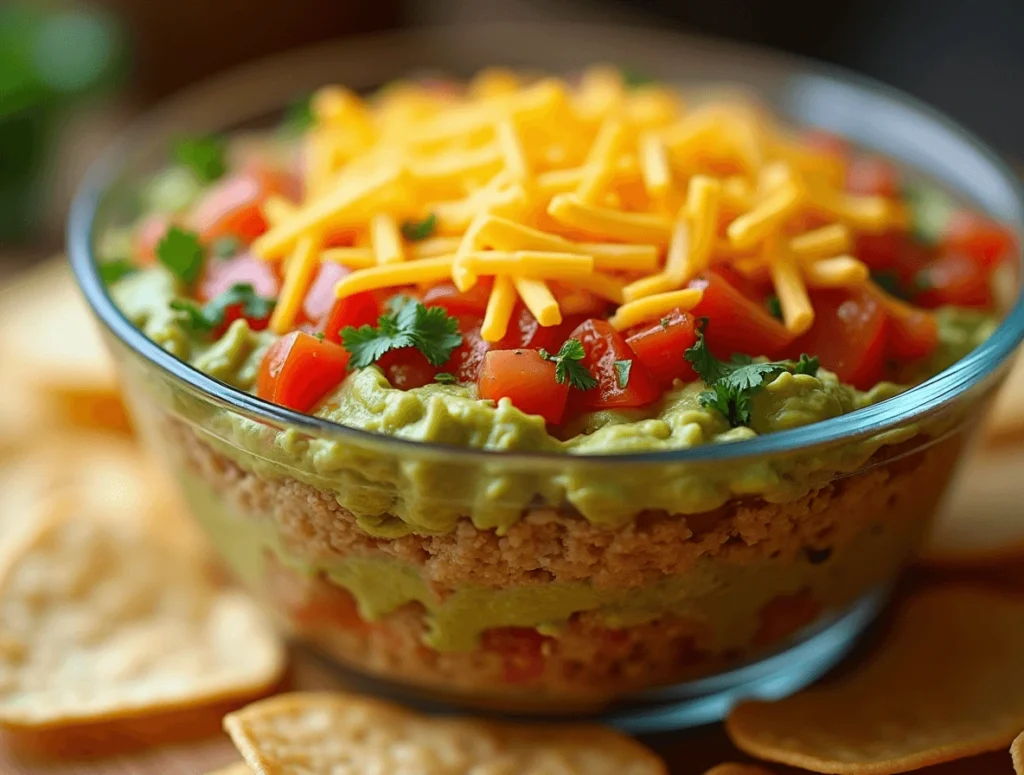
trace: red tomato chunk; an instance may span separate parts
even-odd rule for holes
[[[339,384],[345,375],[349,359],[349,353],[338,345],[301,331],[294,331],[279,339],[270,347],[262,360],[257,382],[257,396],[295,411],[306,412],[313,408],[327,392]]]
[[[605,320],[591,319],[578,326],[569,337],[579,340],[584,348],[586,355],[582,362],[598,382],[598,387],[579,393],[579,403],[582,408],[593,409],[641,407],[648,404],[660,397],[661,392],[644,364],[640,362],[621,334]],[[632,361],[628,381],[625,386],[620,384],[619,370],[615,366],[616,361]]]
[[[567,382],[560,384],[555,380],[555,364],[542,358],[536,350],[517,349],[489,351],[485,356],[478,383],[478,391],[481,398],[497,401],[502,398],[508,398],[516,408],[528,414],[541,415],[548,424],[558,424],[562,420],[570,387]]]
[[[694,381],[697,377],[690,364],[685,358],[685,351],[695,344],[697,336],[694,317],[684,312],[673,310],[663,320],[644,327],[634,328],[625,341],[636,355],[637,360],[645,367],[655,381],[664,389],[670,388],[676,378],[685,382]]]

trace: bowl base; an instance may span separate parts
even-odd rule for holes
[[[630,734],[644,734],[691,728],[722,720],[736,702],[749,699],[778,699],[793,693],[815,681],[844,659],[857,643],[859,637],[880,612],[890,589],[882,588],[865,595],[844,612],[789,648],[763,659],[715,676],[634,695],[623,701],[594,713],[568,712],[562,715],[526,715],[512,711],[498,711],[470,698],[444,698],[392,682],[358,673],[342,666],[311,646],[302,644],[298,647],[313,656],[344,688],[396,701],[424,712],[443,715],[472,713],[479,716],[549,723],[590,721],[608,724]]]

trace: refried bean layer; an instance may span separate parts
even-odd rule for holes
[[[523,585],[584,581],[603,589],[639,587],[692,570],[698,562],[709,559],[732,565],[744,565],[769,558],[783,562],[813,562],[847,543],[870,523],[880,520],[917,520],[931,514],[955,463],[961,443],[960,433],[924,448],[919,437],[900,445],[882,448],[862,471],[835,480],[795,501],[777,504],[755,499],[735,500],[714,511],[686,516],[644,512],[632,523],[617,529],[599,528],[579,517],[547,508],[531,509],[502,536],[475,527],[466,519],[447,535],[410,535],[389,539],[367,535],[331,494],[291,478],[268,478],[248,471],[204,442],[187,424],[174,420],[164,425],[173,435],[181,462],[225,499],[241,518],[270,522],[289,556],[319,565],[350,556],[389,557],[420,568],[423,578],[442,590],[468,584],[498,588]]]

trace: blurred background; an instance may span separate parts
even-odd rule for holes
[[[837,3],[801,0],[396,0],[1,0],[0,5],[0,278],[60,250],[68,201],[87,164],[131,119],[161,98],[218,71],[274,53],[323,40],[406,26],[477,21],[592,21],[648,25],[741,40],[841,64],[897,86],[941,108],[982,136],[1013,162],[1024,159],[1024,102],[1019,99],[1024,78],[1024,3],[1019,0],[900,0],[849,0]]]

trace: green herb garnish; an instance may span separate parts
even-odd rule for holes
[[[435,214],[431,213],[421,220],[408,220],[402,223],[401,228],[401,233],[406,240],[413,241],[421,241],[430,237],[436,229],[437,219]]]
[[[310,129],[317,122],[312,107],[310,94],[293,101],[285,110],[281,120],[281,129],[287,133],[299,135]]]
[[[404,304],[400,310],[380,316],[377,326],[364,325],[358,328],[348,326],[341,330],[342,345],[352,354],[350,365],[354,368],[364,368],[376,362],[386,353],[392,350],[414,347],[422,353],[431,365],[438,366],[446,362],[454,351],[463,341],[456,318],[449,316],[443,308],[437,307],[428,308],[418,302]]]
[[[226,171],[226,142],[221,138],[212,135],[190,138],[182,138],[175,143],[173,155],[177,162],[190,169],[197,179],[203,183],[212,183],[224,175]]]
[[[586,367],[581,361],[586,356],[586,352],[581,342],[576,339],[568,339],[561,347],[556,355],[552,355],[544,349],[539,349],[539,354],[543,359],[555,362],[555,378],[557,383],[562,384],[568,381],[569,385],[577,390],[584,391],[594,388],[599,384]]]
[[[215,239],[211,245],[211,253],[219,259],[225,259],[233,257],[238,254],[242,247],[241,241],[236,236],[228,235]]]
[[[775,295],[770,295],[765,300],[765,306],[770,314],[777,319],[782,320],[783,314],[779,298]]]
[[[915,240],[925,245],[936,245],[941,239],[948,221],[954,210],[954,205],[947,195],[934,186],[924,185],[913,185],[905,188],[902,197],[908,208],[910,216],[910,229]]]
[[[618,382],[620,389],[624,389],[627,387],[633,361],[631,359],[627,360],[616,360],[614,363],[614,367],[618,378]]]
[[[435,375],[434,380],[438,383],[448,385],[455,384],[458,382],[457,378],[454,374],[447,372],[440,372]]]
[[[623,66],[619,68],[623,84],[628,88],[637,88],[642,86],[654,84],[656,79],[639,69],[631,66]]]
[[[390,313],[397,313],[410,303],[414,302],[415,299],[405,294],[397,294],[390,297],[387,302],[387,308]]]
[[[170,307],[182,314],[182,323],[195,334],[206,334],[220,327],[225,322],[227,310],[234,306],[240,306],[243,316],[255,320],[263,320],[270,316],[275,304],[275,300],[257,295],[252,285],[248,283],[238,283],[204,305],[200,305],[193,301],[181,299],[171,301]]]
[[[313,334],[316,339],[322,343],[325,339],[325,333],[323,332],[317,332]]]
[[[732,427],[749,424],[750,418],[750,407],[753,394],[767,382],[786,371],[796,374],[816,375],[819,367],[818,358],[802,354],[798,361],[755,362],[749,355],[734,354],[729,361],[721,361],[713,355],[707,345],[704,334],[707,323],[706,317],[699,323],[696,342],[685,353],[686,359],[709,388],[700,394],[699,399],[702,406],[716,410],[726,417]]]
[[[159,262],[181,281],[190,285],[197,279],[201,271],[205,257],[205,250],[197,234],[182,229],[176,226],[172,226],[158,243],[156,249],[156,254]]]
[[[137,267],[129,261],[122,259],[111,260],[98,264],[98,269],[101,279],[105,285],[109,286],[115,283],[122,278],[138,271]]]

